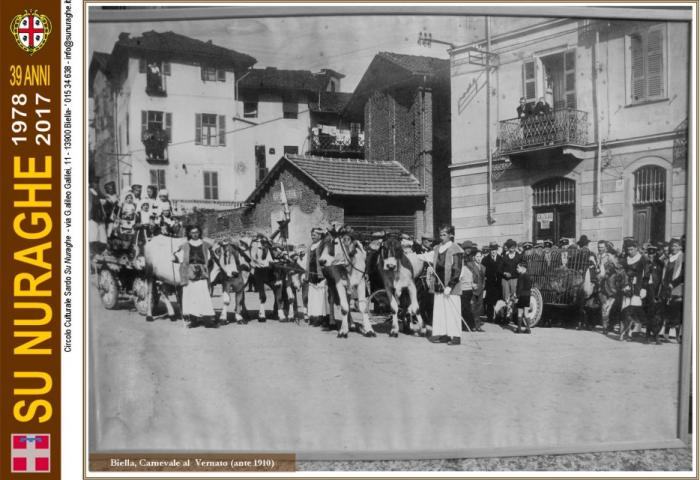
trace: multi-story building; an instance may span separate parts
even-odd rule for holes
[[[402,231],[413,234],[424,232],[435,234],[440,225],[450,222],[450,174],[448,169],[450,162],[450,65],[448,60],[430,57],[380,52],[373,59],[358,85],[344,112],[348,120],[362,122],[364,129],[364,158],[371,161],[388,162],[398,162],[409,172],[416,177],[425,193],[425,203],[412,218],[406,218],[396,225]]]
[[[243,173],[254,169],[236,155],[235,137],[230,133],[236,108],[234,93],[236,79],[256,62],[254,58],[236,51],[170,32],[159,33],[152,31],[135,38],[122,33],[107,60],[104,53],[95,52],[90,69],[90,84],[95,110],[95,150],[94,173],[102,182],[117,180],[120,191],[135,183],[167,188],[177,209],[187,210],[194,206],[216,208],[226,208],[244,200],[251,190]]]
[[[574,238],[584,234],[593,239],[606,239],[619,245],[627,235],[641,242],[665,240],[683,235],[686,226],[689,47],[689,24],[681,22],[623,21],[568,19],[533,19],[529,26],[513,29],[510,18],[491,19],[490,51],[486,39],[452,50],[451,78],[452,98],[452,219],[459,239],[469,238],[482,244],[490,241]],[[539,98],[545,98],[552,111],[519,119],[516,109],[522,96],[531,109]]]
[[[351,94],[340,93],[340,81],[345,76],[328,68],[316,73],[306,70],[284,70],[270,67],[262,69],[252,69],[242,75],[236,83],[237,112],[234,118],[235,126],[233,134],[237,155],[255,168],[243,173],[249,186],[247,193],[251,193],[254,187],[260,184],[267,173],[284,154],[340,155],[345,156],[361,156],[361,131],[356,127],[351,131],[350,125],[342,122],[340,114]]]

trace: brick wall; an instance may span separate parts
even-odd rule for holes
[[[435,92],[429,88],[414,88],[387,92],[373,92],[365,106],[366,154],[368,159],[387,161],[397,160],[417,178],[427,193],[425,211],[417,216],[418,230],[435,233],[440,224],[449,223],[451,218],[450,197],[450,176],[448,168],[450,161],[450,115],[449,86],[441,87]]]

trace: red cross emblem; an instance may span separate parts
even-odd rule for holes
[[[43,47],[51,30],[51,24],[48,18],[44,15],[40,15],[36,10],[27,11],[23,14],[15,16],[11,24],[11,29],[16,41],[20,47],[31,55]]]
[[[16,473],[20,472],[27,473],[46,473],[50,472],[50,434],[11,434],[11,472]]]

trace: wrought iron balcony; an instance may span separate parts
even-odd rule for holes
[[[207,199],[171,199],[171,203],[174,214],[179,215],[190,213],[196,210],[230,210],[240,208],[247,205],[245,202]]]
[[[505,120],[499,122],[499,143],[498,154],[508,154],[517,153],[524,150],[571,145],[583,146],[589,143],[588,136],[588,123],[587,112],[571,109],[561,109],[548,114],[540,115],[533,115],[525,119],[516,118]]]
[[[321,133],[319,134],[311,134],[309,137],[309,150],[307,154],[331,157],[338,156],[357,158],[363,158],[364,154],[364,139],[358,136],[351,137],[339,135],[338,136]]]

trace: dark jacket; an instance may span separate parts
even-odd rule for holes
[[[509,258],[508,254],[504,254],[502,257],[503,260],[501,274],[504,279],[518,279],[517,265],[522,261],[522,255],[516,252],[513,258]],[[509,276],[504,275],[505,273],[509,273]]]

